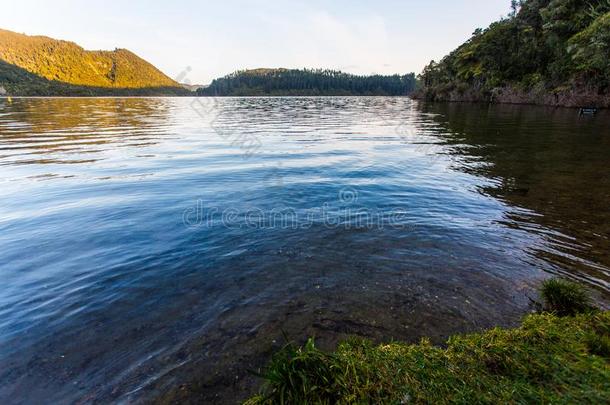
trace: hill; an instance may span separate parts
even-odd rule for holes
[[[609,89],[610,85],[610,0],[528,0],[520,1],[512,0],[512,14],[483,30],[478,28],[470,39],[438,63],[432,61],[419,76],[421,87],[414,97],[440,101],[484,101],[514,103],[526,103],[569,106],[588,106],[609,107],[610,103]]]
[[[416,80],[414,74],[386,76],[379,75],[365,76],[359,76],[332,70],[286,69],[259,69],[239,71],[215,80],[208,87],[197,90],[197,94],[203,96],[283,96],[352,95],[381,95],[392,96],[407,95],[415,89]]]
[[[152,65],[128,50],[118,49],[111,51],[88,51],[74,43],[41,36],[29,36],[0,29],[0,83],[10,94],[17,95],[112,95],[169,94],[173,95],[188,94],[178,83],[168,77]]]

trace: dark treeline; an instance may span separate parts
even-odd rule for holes
[[[361,76],[349,74],[333,70],[257,69],[253,70],[239,71],[213,81],[210,86],[198,90],[197,94],[201,96],[224,96],[301,95],[307,96],[324,95],[371,95],[402,96],[410,94],[415,88],[416,84],[415,74],[385,76],[381,75]]]

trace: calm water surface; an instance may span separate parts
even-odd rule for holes
[[[610,117],[579,118],[574,110],[531,107],[420,104],[403,98],[335,98],[119,99],[20,99],[0,102],[0,398],[1,403],[57,403],[191,399],[224,402],[239,400],[256,389],[257,380],[247,371],[261,366],[282,343],[282,330],[297,341],[315,334],[323,347],[329,347],[352,333],[382,341],[393,339],[414,340],[426,334],[438,343],[449,334],[515,323],[529,308],[537,282],[556,273],[592,286],[604,306],[610,289]]]

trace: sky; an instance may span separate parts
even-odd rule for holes
[[[509,12],[510,0],[377,0],[373,1],[347,0],[322,1],[234,0],[200,1],[115,0],[93,1],[59,0],[1,0],[0,27],[29,35],[43,35],[75,42],[89,50],[126,48],[155,65],[170,77],[194,84],[207,84],[213,79],[237,70],[262,67],[306,68],[331,68],[357,74],[419,73],[430,60],[438,60],[466,40],[476,28],[483,28]]]

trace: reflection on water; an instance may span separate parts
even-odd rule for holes
[[[88,99],[85,104],[79,99],[56,99],[16,100],[15,105],[7,106],[0,112],[0,132],[2,136],[2,165],[12,166],[22,164],[67,163],[90,163],[104,158],[102,154],[112,147],[131,147],[144,146],[158,142],[160,136],[164,135],[170,126],[168,105],[161,100],[149,99],[123,99],[100,98]]]
[[[127,99],[18,99],[9,105],[0,100],[0,184],[4,192],[0,209],[0,356],[0,400],[21,403],[132,400],[196,396],[205,401],[233,401],[251,393],[258,381],[246,371],[260,366],[281,343],[282,330],[297,340],[315,334],[325,347],[352,333],[383,340],[396,339],[414,340],[425,334],[437,341],[452,333],[514,323],[526,311],[536,283],[548,273],[562,274],[596,287],[602,301],[610,286],[610,240],[609,117],[579,118],[573,111],[526,107],[418,104],[404,98],[327,98]],[[314,220],[306,227],[257,227],[245,222],[253,212],[269,213],[284,209]],[[361,226],[357,217],[343,216],[346,209],[393,213],[394,226]],[[201,210],[218,214],[204,226],[184,226],[184,214]],[[219,213],[231,212],[231,227]],[[321,211],[331,222],[319,221]]]
[[[529,247],[531,252],[552,265],[549,270],[599,286],[606,290],[610,289],[610,176],[608,170],[610,166],[610,128],[607,114],[593,118],[581,117],[570,110],[513,106],[494,107],[452,104],[426,106],[423,111],[438,113],[437,120],[448,131],[443,137],[451,149],[451,153],[465,157],[457,170],[497,180],[497,185],[480,187],[481,192],[505,202],[516,210],[507,212],[506,226],[525,230],[543,236],[542,244]],[[520,208],[528,209],[528,213],[524,215]]]

